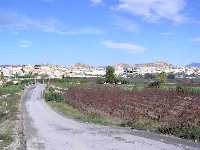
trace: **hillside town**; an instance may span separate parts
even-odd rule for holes
[[[4,65],[0,66],[1,70],[1,74],[8,79],[10,79],[18,77],[27,77],[34,76],[38,78],[54,78],[75,77],[83,77],[85,78],[100,77],[104,76],[106,73],[106,66],[101,66],[95,67],[95,66],[78,63],[70,66],[56,65],[48,65],[50,64],[44,65]],[[173,74],[178,78],[196,78],[200,76],[200,68],[196,67],[180,67],[166,63],[167,62],[154,62],[156,63],[139,64],[135,64],[131,65],[127,64],[117,64],[112,66],[115,68],[115,74],[122,77],[127,78],[132,76],[132,77],[140,75],[143,76],[146,74],[154,74],[164,72],[169,74]]]

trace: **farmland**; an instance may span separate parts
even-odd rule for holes
[[[118,87],[99,85],[89,86],[80,86],[72,87],[65,91],[65,102],[76,108],[85,114],[89,114],[93,113],[98,114],[102,116],[110,116],[119,118],[123,120],[121,126],[125,126],[138,129],[146,129],[166,134],[172,134],[184,138],[192,139],[196,140],[200,140],[200,94],[196,94],[188,92],[186,93],[181,93],[174,90],[160,90],[156,89],[134,90],[125,90]]]
[[[106,85],[96,84],[93,80],[63,79],[61,80],[55,80],[50,82],[50,87],[58,88],[60,94],[64,96],[61,101],[60,96],[52,98],[47,102],[57,111],[60,111],[66,115],[83,121],[103,124],[110,125],[114,125],[136,129],[147,130],[158,133],[174,135],[178,137],[200,141],[200,89],[198,85],[192,85],[181,83],[172,83],[168,82],[164,84],[159,88],[148,88],[148,84],[144,82],[132,82],[128,84],[119,85],[105,84]]]

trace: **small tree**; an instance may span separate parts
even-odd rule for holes
[[[158,76],[158,78],[159,82],[163,84],[164,83],[166,82],[166,73],[165,72],[161,72]]]
[[[156,81],[149,83],[148,86],[150,88],[160,88],[160,81]]]
[[[24,75],[25,72],[24,67],[22,67],[21,70]]]
[[[105,75],[106,79],[106,83],[115,83],[116,79],[115,73],[115,69],[111,66],[107,66],[106,69],[106,77]]]
[[[15,76],[15,79],[18,79],[19,78],[19,74],[16,72],[14,76]]]
[[[0,78],[1,82],[2,80],[3,86],[5,82],[5,77],[3,71],[1,71]]]

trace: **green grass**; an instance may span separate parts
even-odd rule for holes
[[[89,114],[80,112],[79,110],[69,105],[64,102],[59,102],[49,101],[51,102],[47,102],[50,106],[51,107],[56,111],[68,117],[79,120],[83,122],[93,123],[98,124],[104,125],[119,126],[123,122],[120,119],[116,118],[110,118],[112,117],[98,115],[97,113],[91,113]]]
[[[0,88],[0,95],[10,94],[14,94],[21,91],[23,88],[23,86],[19,84],[20,85],[11,85],[3,87]]]
[[[2,149],[8,146],[13,141],[12,134],[14,126],[14,122],[11,120],[7,119],[2,122],[0,122],[0,129],[1,127],[0,132],[0,149]]]
[[[50,81],[50,85],[52,85],[59,88],[65,89],[70,87],[73,86],[81,84],[87,83],[87,80],[85,79],[78,79],[69,78],[65,79],[59,79]]]
[[[13,130],[15,127],[15,122],[17,118],[17,114],[19,110],[19,104],[20,96],[16,94],[16,93],[20,92],[23,88],[23,86],[21,85],[8,85],[8,86],[0,88],[0,95],[11,94],[5,98],[0,98],[0,149],[3,149],[9,145],[13,140],[13,135],[12,137]]]
[[[133,129],[142,130],[147,130],[155,132],[158,132],[158,130],[160,127],[161,126],[159,122],[157,121],[146,118],[142,118],[132,121],[127,121],[123,122],[120,126],[125,127],[129,127]]]
[[[7,146],[13,141],[12,136],[13,129],[15,126],[15,121],[17,118],[17,116],[16,116],[19,110],[19,108],[18,110],[20,96],[13,94],[15,95],[11,95],[4,99],[0,99],[0,142],[0,149],[2,149]],[[7,110],[7,114],[6,112]]]
[[[12,142],[12,138],[9,134],[3,133],[5,134],[0,134],[0,147],[5,147],[11,143]]]
[[[77,82],[78,83],[74,82],[62,82],[64,83],[59,82],[55,82],[50,84],[56,87],[58,87],[64,89],[74,85],[75,84],[79,83]]]

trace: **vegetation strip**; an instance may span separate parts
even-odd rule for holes
[[[23,150],[21,146],[22,138],[21,139],[23,132],[22,134],[21,118],[20,111],[20,107],[21,91],[23,90],[24,84],[22,84],[20,83],[15,85],[10,83],[9,84],[7,83],[0,87],[0,149],[18,149]]]

